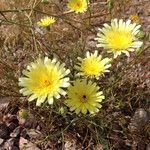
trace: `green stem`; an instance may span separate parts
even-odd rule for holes
[[[1,14],[2,13],[15,12],[20,12],[27,11],[31,11],[31,9],[29,8],[25,8],[27,9],[20,9],[8,10],[0,10]]]
[[[16,22],[9,20],[0,19],[1,24],[3,22],[4,22],[17,25],[31,28],[33,27],[28,25],[17,23],[19,22]]]

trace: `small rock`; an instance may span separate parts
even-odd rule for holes
[[[15,142],[15,139],[14,138],[10,138],[10,139],[6,141],[10,144],[9,145],[13,146]]]
[[[25,129],[23,129],[20,135],[22,137],[26,139],[29,139],[30,138],[28,134],[27,135],[27,130]]]
[[[40,137],[41,136],[41,132],[37,130],[31,129],[27,131],[27,133],[31,139],[36,139]]]
[[[95,47],[97,42],[95,41],[97,40],[93,40],[95,35],[91,35],[93,36],[88,36],[86,40],[87,40],[87,46],[93,48]]]
[[[11,122],[13,123],[9,123],[8,126],[8,127],[11,133],[18,125],[18,124]]]
[[[5,139],[7,139],[9,136],[9,129],[6,124],[2,123],[0,123],[0,138]]]
[[[77,140],[76,137],[71,134],[65,134],[64,141],[65,141],[64,145],[64,149],[69,150],[74,150],[79,149],[80,150],[80,146],[77,144]]]
[[[137,145],[137,149],[140,150],[145,150],[146,148],[146,147],[145,143],[141,141],[141,143],[140,141]]]
[[[24,125],[26,122],[26,120],[21,118],[19,120],[19,124],[22,125]]]
[[[141,108],[142,109],[138,109],[135,113],[133,117],[133,120],[140,126],[144,126],[150,121],[150,117],[148,113],[148,112]]]
[[[12,147],[16,145],[16,143],[17,143],[15,138],[11,138],[5,142],[4,145],[4,149],[8,150],[12,150]]]
[[[4,141],[1,137],[0,140],[0,145],[2,145]]]
[[[19,147],[15,146],[12,146],[11,150],[19,150]]]
[[[4,98],[0,97],[0,110],[7,107],[11,99],[12,98],[8,97]]]
[[[34,128],[36,128],[38,124],[37,122],[38,121],[32,118],[28,119],[24,124],[24,127],[29,129]]]
[[[19,147],[21,150],[25,149],[26,150],[40,150],[36,145],[25,139],[21,137],[19,143]]]
[[[16,128],[10,135],[12,137],[18,137],[20,134],[22,130],[22,126],[21,128],[20,126]]]
[[[19,122],[19,120],[18,120],[16,115],[12,115],[11,117],[10,115],[9,121],[8,119],[9,123],[14,122],[12,123],[18,124]]]
[[[131,123],[129,125],[129,127],[128,127],[131,132],[139,131],[143,129],[150,121],[150,116],[149,112],[148,112],[141,108],[141,109],[136,110],[136,111],[132,119],[131,118]]]
[[[150,150],[150,145],[149,143],[146,147],[146,150]]]
[[[11,123],[13,123],[17,125],[18,127],[19,123],[19,122],[16,115],[7,114],[7,116],[6,114],[3,118],[3,121],[6,122],[7,126]]]

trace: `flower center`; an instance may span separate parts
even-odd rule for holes
[[[61,85],[62,84],[60,71],[57,69],[54,70],[54,66],[50,66],[46,68],[45,66],[40,66],[41,64],[39,66],[31,72],[30,71],[28,83],[28,88],[32,91],[38,96],[40,96],[53,93],[58,90]]]
[[[51,84],[49,80],[45,80],[43,84],[44,84],[45,87],[49,86]]]
[[[79,8],[81,7],[81,3],[79,1],[77,4],[78,9]]]
[[[39,85],[40,90],[42,88],[46,88],[52,84],[50,81],[51,80],[45,79],[41,80],[41,81]]]
[[[87,101],[87,96],[86,95],[82,95],[81,100],[82,103],[86,103]]]
[[[115,51],[124,50],[130,47],[131,45],[132,47],[133,36],[131,32],[130,31],[118,30],[114,30],[112,31],[111,31],[107,33],[106,34],[106,40],[108,44],[108,47],[115,50]]]
[[[91,60],[88,59],[83,62],[83,69],[87,74],[88,75],[98,75],[100,73],[101,69],[103,66],[101,66],[99,62],[95,60],[92,59],[94,58],[90,59]]]

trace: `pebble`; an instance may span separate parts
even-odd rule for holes
[[[12,122],[13,123],[9,123],[8,126],[11,133],[18,125],[17,124]]]
[[[144,126],[149,122],[150,122],[150,114],[146,111],[144,109],[140,108],[141,109],[138,109],[135,113],[133,117],[133,121],[139,126],[141,127]]]
[[[2,145],[4,141],[4,139],[0,138],[0,145]]]
[[[16,128],[10,135],[10,137],[18,137],[20,134],[22,129],[23,128],[19,126],[19,127]]]
[[[12,146],[11,150],[19,150],[19,147],[15,146]]]
[[[146,150],[150,150],[150,145],[149,143],[146,147]]]
[[[5,139],[7,139],[9,135],[9,129],[6,124],[2,123],[0,123],[0,138]]]
[[[130,124],[129,125],[129,129],[131,132],[138,131],[142,130],[149,122],[150,124],[150,113],[141,108],[136,110],[134,115],[132,119]]]

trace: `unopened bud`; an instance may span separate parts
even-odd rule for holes
[[[19,112],[19,116],[22,120],[23,119],[27,120],[29,117],[29,115],[28,110],[24,109],[21,109]]]

